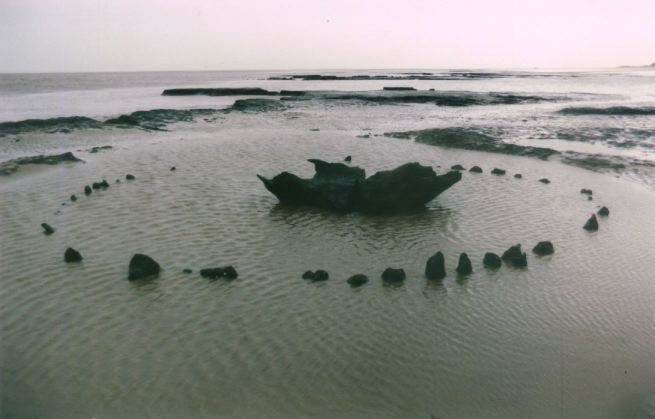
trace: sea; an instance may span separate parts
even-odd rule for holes
[[[655,418],[655,109],[655,68],[605,69],[409,69],[28,74],[0,74],[0,418]],[[462,179],[423,208],[398,213],[368,214],[280,204],[257,177],[289,172],[308,179],[315,171],[308,158],[342,163],[347,156],[369,176],[414,161],[443,174],[462,164]],[[482,262],[486,252],[501,253],[520,243],[529,266],[488,268]],[[157,278],[128,281],[128,264],[134,254],[147,254],[162,266]],[[444,255],[447,276],[438,282],[425,277],[426,260],[438,251]],[[239,272],[235,280],[203,278],[199,270],[231,265]],[[383,282],[380,275],[388,267],[404,269],[407,279],[395,285]],[[463,276],[454,272],[462,252],[471,258],[474,273]],[[598,231],[583,230],[584,223],[604,205],[610,216],[598,216]],[[555,253],[541,257],[531,250],[539,241],[552,241]],[[330,273],[327,281],[307,281],[302,272],[321,269]],[[71,246],[83,255],[82,262],[64,263],[64,251]],[[354,288],[345,281],[354,274],[366,274],[368,283]],[[213,88],[182,95],[162,94],[165,89]],[[80,161],[66,161],[38,159],[70,152]],[[260,88],[267,94],[245,94],[225,89]],[[85,194],[84,187],[104,180],[110,185]],[[44,235],[41,222],[54,227],[54,234]],[[495,167],[506,171],[505,175],[490,174]],[[467,171],[479,165],[482,174]]]

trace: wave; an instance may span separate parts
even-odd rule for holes
[[[655,107],[639,107],[617,106],[604,108],[588,107],[571,107],[560,110],[559,113],[567,115],[603,115],[626,116],[655,115]]]

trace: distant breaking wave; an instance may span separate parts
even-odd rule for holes
[[[622,116],[655,115],[655,107],[637,107],[615,106],[613,107],[602,108],[586,107],[571,107],[565,108],[559,111],[560,113],[568,115],[609,115]]]

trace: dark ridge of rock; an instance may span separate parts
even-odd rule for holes
[[[401,268],[396,269],[392,268],[387,268],[381,275],[382,280],[387,283],[398,283],[404,281],[406,275],[403,269]]]
[[[465,253],[461,253],[459,258],[458,265],[456,269],[457,273],[461,275],[468,275],[473,272],[471,262],[467,254]]]
[[[74,194],[70,196],[70,200],[73,202],[76,202],[78,198],[77,199],[76,194],[75,196]]]
[[[539,179],[539,182],[546,184],[547,184],[551,183],[549,179],[545,178],[541,178],[543,179]]]
[[[560,154],[558,151],[547,148],[524,146],[502,142],[488,135],[469,129],[457,127],[450,128],[439,128],[414,131],[387,133],[383,134],[386,136],[405,139],[414,138],[416,142],[430,145],[443,147],[495,153],[531,157],[535,157],[546,161],[550,156]]]
[[[506,170],[497,168],[494,168],[491,172],[492,174],[497,175],[504,175],[506,174]]]
[[[552,242],[548,241],[540,241],[532,250],[533,250],[533,252],[541,256],[553,254],[555,250],[553,245]]]
[[[176,167],[174,166],[173,165],[170,169],[170,171],[176,171]]]
[[[162,95],[169,96],[184,96],[195,95],[218,96],[233,96],[256,95],[278,95],[279,92],[266,90],[261,88],[176,88],[172,89],[167,89],[162,92]]]
[[[223,268],[224,276],[225,278],[230,279],[230,280],[235,279],[238,277],[238,273],[234,267],[230,265]]]
[[[366,275],[362,274],[356,274],[347,279],[347,283],[352,287],[359,287],[367,283],[368,282],[368,278]]]
[[[111,149],[114,147],[110,146],[106,145],[107,146],[95,146],[88,150],[89,153],[96,153],[100,151],[105,150]]]
[[[416,91],[416,89],[412,87],[383,87],[383,90],[388,91]]]
[[[160,265],[153,259],[147,255],[139,254],[135,254],[131,259],[128,270],[128,277],[129,281],[154,277],[158,275],[160,271]]]
[[[441,251],[438,251],[426,261],[425,274],[428,279],[438,280],[443,279],[446,275],[445,264],[445,260],[443,255]]]
[[[381,171],[366,179],[364,170],[340,163],[329,163],[316,159],[311,159],[310,162],[314,164],[316,173],[312,179],[302,179],[285,171],[270,180],[258,175],[266,188],[278,198],[282,204],[293,205],[306,205],[346,212],[357,211],[369,213],[391,213],[421,207],[461,179],[460,172],[452,172],[438,177],[431,167],[422,166],[417,163],[408,163],[390,171]]]
[[[609,209],[605,206],[604,206],[598,210],[597,214],[601,216],[608,216],[609,214]]]
[[[352,160],[352,156],[349,155],[345,157],[344,160],[345,162],[350,163]]]
[[[139,111],[106,120],[103,124],[120,127],[134,127],[146,130],[162,131],[167,125],[178,122],[192,122],[196,117],[215,114],[219,111],[215,109],[152,109],[154,110]]]
[[[522,179],[522,174],[518,173],[514,175],[514,178],[518,179]]]
[[[462,165],[458,164],[451,166],[451,170],[455,170],[460,171],[466,170],[465,169]]]
[[[592,195],[593,193],[593,191],[589,189],[582,188],[580,191],[581,194]]]
[[[67,133],[73,130],[95,128],[101,128],[102,124],[98,121],[91,118],[76,116],[70,117],[61,117],[45,119],[33,119],[11,122],[4,122],[0,123],[0,135],[13,135],[32,132],[57,133]]]
[[[181,271],[186,274],[191,274],[193,271],[190,269],[186,268]]]
[[[625,169],[626,165],[623,161],[616,157],[597,154],[595,155],[591,155],[579,153],[567,153],[562,159],[563,163],[594,171],[601,171],[610,170],[618,172]]]
[[[583,229],[590,231],[594,231],[598,230],[598,224],[597,219],[595,214],[593,214],[586,222],[583,227]]]
[[[260,112],[277,111],[284,110],[286,107],[284,103],[278,100],[274,99],[263,99],[242,99],[235,101],[233,105],[225,110],[227,112],[233,111],[248,112]]]
[[[84,192],[87,196],[91,194],[92,192],[92,188],[88,185],[87,184],[84,188]]]
[[[0,163],[0,175],[10,175],[16,172],[20,166],[33,164],[42,165],[54,165],[69,162],[81,162],[84,160],[78,159],[71,151],[56,155],[43,155],[24,157],[11,160]]]
[[[307,93],[306,91],[288,90],[281,90],[280,93],[281,96],[303,96]]]
[[[315,282],[320,281],[324,281],[329,279],[329,275],[327,271],[323,270],[318,270],[314,271],[307,271],[303,273],[302,278],[305,279]]]
[[[473,166],[470,170],[469,168],[469,172],[476,173],[482,173],[483,171],[483,169],[478,166]]]
[[[584,107],[571,107],[560,110],[559,113],[567,115],[599,115],[622,116],[638,116],[655,115],[655,107],[639,107],[617,106],[604,108]]]
[[[527,256],[525,252],[522,252],[520,243],[516,245],[512,246],[502,254],[502,260],[510,262],[513,266],[518,267],[523,267],[527,266]]]
[[[484,266],[496,269],[501,267],[502,263],[501,258],[496,254],[491,252],[487,252],[484,256],[483,261]]]
[[[126,180],[134,180],[135,178],[135,176],[131,174],[126,174]]]
[[[83,257],[82,256],[78,251],[74,249],[69,247],[70,248],[67,248],[64,254],[64,259],[66,263],[78,262],[82,261]]]
[[[46,223],[42,223],[41,225],[44,230],[44,234],[49,235],[53,234],[55,231],[55,229],[48,224]]]

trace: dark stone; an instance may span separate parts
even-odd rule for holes
[[[131,174],[127,174],[126,176],[126,180],[134,180],[135,178],[135,176]]]
[[[502,254],[502,260],[510,262],[513,266],[518,267],[523,267],[527,266],[527,257],[526,253],[522,252],[520,243],[516,245],[511,247]]]
[[[589,189],[582,188],[580,191],[581,194],[592,195],[593,193],[593,191]]]
[[[90,186],[86,185],[84,189],[85,195],[90,195],[92,192],[92,190]]]
[[[349,156],[345,157],[344,161],[350,163],[352,160],[352,156],[348,155]]]
[[[128,272],[129,272],[128,279],[131,280],[136,280],[151,277],[157,276],[160,271],[160,265],[154,260],[150,257],[146,255],[140,254],[135,254],[132,258],[130,262]]]
[[[443,279],[446,275],[445,266],[445,261],[442,252],[438,251],[426,261],[425,274],[428,279],[432,279],[437,280]]]
[[[497,254],[489,252],[488,252],[484,255],[483,262],[484,266],[491,268],[500,268],[502,263],[501,259]]]
[[[406,274],[402,268],[397,269],[391,268],[387,268],[381,275],[383,281],[387,283],[395,283],[402,282],[406,278]]]
[[[362,274],[356,274],[347,279],[347,283],[353,287],[358,287],[363,285],[367,283],[368,282],[368,278],[366,275]]]
[[[175,171],[176,169],[176,167],[174,166],[170,168],[170,171]]]
[[[193,271],[190,269],[186,268],[185,270],[184,268],[182,272],[186,274],[191,274]]]
[[[478,166],[473,166],[470,170],[469,168],[469,172],[476,173],[481,173],[484,171]]]
[[[302,278],[305,279],[313,279],[314,275],[314,273],[315,272],[307,270],[309,271],[306,271],[302,274]]]
[[[459,258],[458,265],[456,269],[457,273],[461,275],[467,275],[471,273],[472,273],[472,265],[470,260],[467,254],[465,253],[461,253]]]
[[[589,201],[593,200],[593,197],[592,196],[588,196],[587,198]]]
[[[597,214],[601,216],[608,216],[609,214],[609,209],[607,207],[603,206],[602,208],[598,210]]]
[[[201,277],[212,279],[217,279],[222,277],[226,274],[223,268],[207,268],[199,270]]]
[[[451,166],[451,170],[455,170],[460,171],[466,170],[465,169],[462,165],[458,164]]]
[[[271,179],[258,176],[268,190],[276,196],[282,204],[293,205],[307,205],[346,212],[357,211],[369,213],[387,213],[419,208],[453,185],[461,179],[461,173],[453,171],[438,177],[432,168],[415,163],[408,163],[393,170],[379,172],[367,179],[362,168],[348,166],[342,163],[328,163],[320,160],[312,159],[316,172],[312,179],[302,179],[285,171]]]
[[[238,276],[238,274],[236,270],[233,266],[228,266],[223,268],[224,276],[225,278],[230,279],[236,279]]]
[[[314,272],[313,278],[310,279],[313,281],[324,281],[329,279],[329,275],[327,271],[323,270],[318,270]]]
[[[76,195],[72,194],[74,195],[71,195],[70,200],[73,202],[77,201],[77,199]]]
[[[102,188],[102,186],[100,182],[95,182],[92,184],[92,188],[96,190]]]
[[[41,225],[44,230],[44,234],[49,235],[53,234],[55,231],[55,229],[48,224],[46,223],[42,223]]]
[[[554,253],[554,247],[551,241],[541,241],[533,248],[533,252],[541,256],[545,255],[549,255]]]
[[[491,171],[492,174],[497,175],[505,175],[506,173],[507,172],[503,169],[495,168]]]
[[[519,179],[523,178],[522,177],[522,174],[518,173],[514,175],[514,178]]]
[[[383,87],[383,90],[390,91],[416,91],[416,89],[412,87]]]
[[[74,249],[69,247],[70,248],[67,248],[64,255],[64,259],[66,263],[77,262],[78,262],[82,261],[83,257],[82,256],[78,251]]]
[[[541,178],[543,179],[539,179],[539,182],[546,184],[547,184],[551,183],[549,179],[545,178]]]
[[[104,189],[108,188],[110,186],[107,181],[103,179],[100,183],[100,186]]]
[[[88,151],[91,153],[96,153],[103,150],[111,149],[114,147],[110,146],[95,146]]]
[[[593,214],[587,221],[584,225],[583,228],[586,230],[590,231],[594,231],[598,230],[598,224],[597,219],[595,214]]]
[[[266,90],[261,88],[176,88],[174,89],[167,89],[162,92],[162,95],[175,96],[197,95],[218,96],[239,96],[246,95],[250,96],[255,95],[278,95],[279,92]]]

